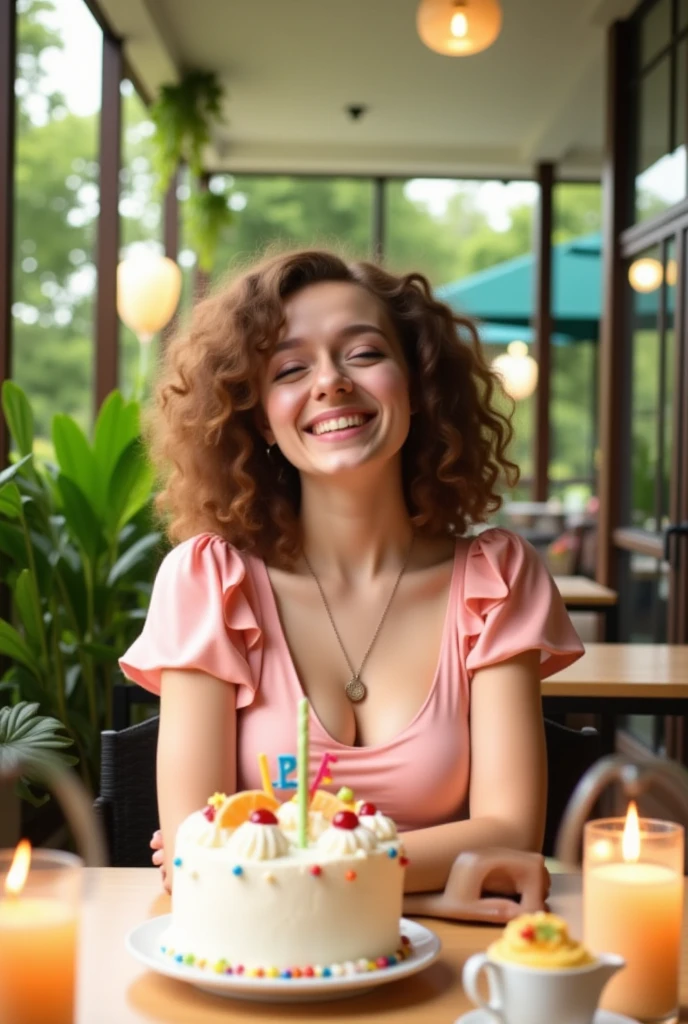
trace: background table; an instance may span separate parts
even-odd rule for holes
[[[630,714],[682,716],[688,708],[688,645],[604,643],[586,645],[585,655],[574,664],[542,682],[543,707],[545,715],[556,717],[566,714],[591,713],[599,716],[603,747],[606,752],[614,749],[615,720],[617,716]]]
[[[461,967],[471,953],[484,950],[497,933],[494,928],[470,926],[430,920],[424,922],[440,936],[444,948],[439,961],[416,976],[374,990],[368,994],[332,1002],[304,1004],[264,1004],[225,999],[205,994],[187,984],[149,972],[130,956],[124,948],[124,936],[143,920],[169,910],[169,899],[161,893],[158,871],[147,869],[98,869],[87,872],[96,888],[84,914],[79,969],[79,1004],[77,1024],[234,1024],[241,1022],[272,1024],[279,1020],[315,1024],[336,1021],[346,1024],[450,1024],[470,1008],[460,985]],[[554,875],[552,906],[567,917],[575,934],[579,929],[578,875]],[[681,980],[682,1003],[688,1004],[688,972],[684,953]],[[688,1022],[688,1007],[680,1019]],[[684,925],[684,950],[688,933]]]
[[[595,612],[604,616],[604,637],[606,641],[616,641],[618,634],[618,592],[584,576],[570,576],[554,576],[554,580],[567,608],[571,611],[582,612]]]

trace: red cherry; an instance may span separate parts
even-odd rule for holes
[[[249,817],[249,821],[254,824],[271,825],[275,825],[279,823],[272,811],[264,808],[260,808],[253,811]]]
[[[377,812],[377,807],[373,803],[367,802],[360,807],[359,812],[359,816],[374,816]]]
[[[536,935],[535,930],[532,926],[525,926],[521,931],[519,935],[527,941],[533,941]]]
[[[351,811],[338,811],[334,816],[332,820],[332,825],[335,827],[348,830],[352,830],[358,827],[359,821],[358,815]]]
[[[203,810],[203,814],[209,822],[214,822],[215,818],[216,812],[215,808],[211,805],[207,805]]]
[[[309,872],[312,876],[317,877],[322,874],[322,869],[318,864],[309,866]]]

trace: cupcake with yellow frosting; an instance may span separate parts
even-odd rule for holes
[[[559,970],[580,968],[595,962],[594,958],[583,945],[570,937],[566,922],[560,917],[552,913],[539,912],[521,915],[508,923],[499,939],[489,946],[487,953],[490,960],[541,969]]]

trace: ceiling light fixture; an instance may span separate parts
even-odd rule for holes
[[[423,43],[435,52],[452,56],[464,56],[479,52],[490,46],[498,37],[502,23],[502,12],[499,0],[421,0],[417,12],[417,31]]]

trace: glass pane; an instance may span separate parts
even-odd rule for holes
[[[644,66],[663,49],[668,45],[671,33],[671,0],[658,0],[647,12],[643,18],[640,27],[640,50],[641,66]]]
[[[674,393],[675,367],[675,314],[677,271],[675,243],[673,239],[667,248],[667,257],[665,269],[666,294],[665,319],[664,388],[663,431],[664,457],[662,471],[662,500],[661,519],[662,529],[670,524],[671,464],[673,448]]]
[[[658,444],[660,361],[660,338],[658,330],[658,309],[663,271],[658,249],[651,249],[632,262],[628,270],[632,299],[631,388],[631,486],[629,515],[625,518],[627,523],[654,532],[659,530],[655,515]]]
[[[551,430],[550,477],[550,496],[561,498],[570,514],[581,516],[593,494],[595,478],[598,337],[601,300],[601,187],[597,184],[562,184],[554,186],[554,235],[557,239],[553,264],[553,305],[554,309],[550,415]]]
[[[162,254],[162,213],[161,202],[155,191],[155,180],[152,168],[152,150],[151,139],[154,129],[146,107],[130,81],[126,80],[121,83],[122,103],[122,166],[120,172],[121,191],[119,204],[121,243],[120,259],[131,255],[143,242]],[[158,339],[148,344],[149,352],[142,352],[141,345],[131,330],[120,323],[120,387],[127,396],[132,395],[135,391],[140,360],[143,355],[151,367],[157,353]]]
[[[675,172],[677,177],[677,187],[681,177],[683,181],[684,189],[683,195],[688,194],[688,36],[678,45],[676,53],[677,67],[676,119],[674,129],[675,150],[671,162],[676,164]]]
[[[666,57],[651,71],[641,79],[639,84],[637,161],[635,182],[636,190],[635,206],[637,220],[643,220],[655,215],[681,199],[685,191],[685,174],[680,156],[676,161],[670,153],[670,62]]]
[[[480,332],[488,361],[505,354],[509,342],[532,339],[532,260],[517,259],[531,252],[537,186],[531,182],[512,182],[426,179],[390,180],[386,187],[386,232],[385,265],[394,273],[420,270],[438,290],[438,296],[456,311],[480,321]],[[528,496],[533,470],[534,399],[532,395],[518,401],[514,418],[515,435],[510,455],[519,465],[524,478],[518,494]]]
[[[87,429],[92,415],[94,349],[95,233],[99,199],[98,124],[100,106],[102,33],[84,3],[73,4],[69,18],[56,18],[52,6],[38,1],[22,3],[18,11],[17,113],[16,192],[16,239],[13,274],[13,377],[27,392],[33,408],[38,437],[49,439],[51,418],[57,411],[71,414]]]
[[[292,247],[345,245],[348,254],[354,257],[370,259],[372,247],[372,182],[368,180],[327,177],[311,177],[224,175],[225,184],[231,190],[230,205],[236,214],[234,222],[220,243],[213,276],[222,277],[237,257],[245,258],[276,242],[281,248]]]

